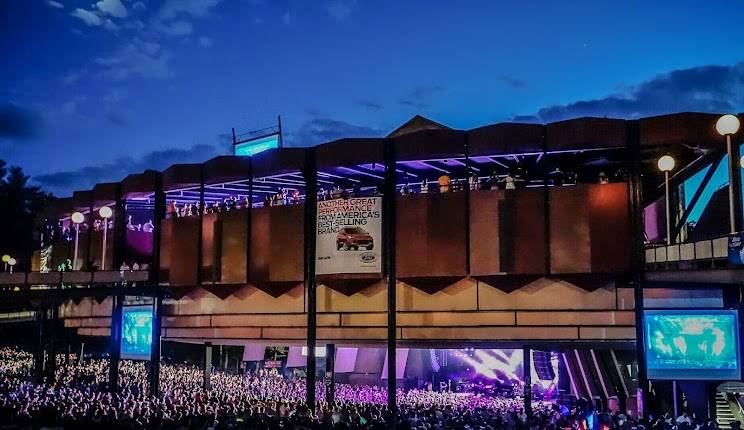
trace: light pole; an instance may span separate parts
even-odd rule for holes
[[[657,165],[660,171],[664,172],[665,178],[665,200],[666,222],[666,241],[667,245],[671,245],[671,231],[670,208],[670,197],[669,176],[669,172],[675,168],[675,159],[669,155],[664,155],[657,161]]]
[[[4,271],[7,272],[8,270],[8,263],[11,258],[11,256],[7,254],[6,254],[2,256],[2,261],[4,264]]]
[[[79,226],[85,219],[83,214],[79,212],[74,212],[71,216],[71,220],[74,224],[75,228],[75,238],[73,260],[73,271],[77,269],[78,251],[79,237]]]
[[[730,233],[735,233],[736,229],[735,210],[735,204],[736,200],[735,193],[735,189],[739,187],[734,187],[734,178],[739,177],[735,173],[735,162],[733,159],[732,135],[736,133],[739,129],[740,125],[739,119],[734,115],[728,114],[720,117],[716,124],[716,129],[718,133],[726,137],[728,159],[729,189],[729,211]]]
[[[8,262],[7,264],[10,266],[10,274],[14,273],[13,272],[13,269],[17,262],[16,259],[11,257]]]
[[[105,270],[106,262],[107,238],[108,220],[112,217],[113,213],[110,207],[104,206],[99,209],[99,214],[103,221],[104,226],[103,229],[102,259],[101,264],[101,270]]]

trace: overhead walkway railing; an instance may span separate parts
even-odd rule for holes
[[[125,285],[136,282],[144,282],[149,280],[149,271],[117,271],[97,271],[93,272],[83,271],[59,272],[48,272],[44,273],[40,272],[0,273],[0,287],[5,286],[19,287],[23,286],[47,288],[55,288],[61,286],[80,286],[108,284],[109,285]]]
[[[711,239],[667,245],[663,244],[654,244],[646,246],[645,255],[647,267],[651,269],[696,269],[724,267],[729,268],[728,255],[729,236],[724,236]]]

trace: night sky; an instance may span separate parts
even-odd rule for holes
[[[382,136],[414,115],[420,114],[458,129],[505,121],[543,122],[588,115],[628,118],[679,111],[737,112],[744,110],[744,2],[656,1],[652,2],[590,1],[553,2],[533,1],[428,1],[132,0],[0,0],[0,158],[20,166],[47,190],[62,195],[149,168],[162,169],[175,162],[200,162],[229,151],[231,126],[243,131],[272,125],[281,114],[288,146],[307,146],[345,136]]]

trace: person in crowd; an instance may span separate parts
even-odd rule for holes
[[[439,192],[442,193],[446,193],[450,191],[451,182],[451,178],[449,174],[445,173],[438,178]]]
[[[516,189],[516,181],[514,177],[510,174],[507,174],[507,175],[504,180],[504,188],[508,190],[511,190]]]
[[[609,183],[609,179],[606,173],[604,172],[600,172],[598,178],[598,179],[599,184],[607,184]]]
[[[424,178],[420,186],[420,193],[423,194],[427,194],[428,192],[429,187],[428,180]]]
[[[323,383],[316,384],[317,406],[311,409],[304,403],[305,387],[304,371],[285,378],[275,369],[261,369],[254,372],[231,372],[213,369],[211,373],[211,389],[202,388],[203,370],[197,366],[166,361],[160,363],[160,395],[152,396],[148,393],[146,364],[141,361],[121,360],[119,370],[119,390],[113,394],[108,388],[108,360],[59,354],[54,378],[41,384],[31,383],[33,354],[11,348],[0,348],[0,426],[7,425],[14,429],[58,428],[83,429],[200,429],[384,429],[391,423],[398,429],[482,429],[505,430],[611,429],[624,430],[636,429],[667,430],[718,429],[714,421],[703,423],[689,417],[680,423],[673,422],[668,415],[648,422],[617,412],[598,410],[587,399],[580,399],[575,409],[543,402],[534,402],[531,416],[525,412],[522,398],[479,395],[464,395],[450,390],[436,391],[430,385],[420,389],[397,389],[396,396],[398,411],[394,414],[387,409],[387,391],[384,387],[337,383],[335,401],[327,403]]]

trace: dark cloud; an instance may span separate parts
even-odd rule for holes
[[[287,136],[288,146],[297,146],[302,147],[311,146],[327,142],[346,137],[378,137],[384,135],[384,131],[379,129],[370,127],[357,125],[342,121],[326,118],[315,118],[306,122]]]
[[[633,118],[677,112],[689,111],[704,112],[735,112],[744,108],[744,62],[731,66],[710,65],[678,70],[658,75],[649,80],[630,87],[620,92],[598,99],[579,101],[564,105],[555,105],[542,108],[535,114],[515,117],[514,121],[541,122],[549,122],[585,116],[603,116],[621,118]]]
[[[413,107],[417,109],[423,109],[429,106],[433,97],[445,91],[445,89],[441,86],[435,85],[433,86],[418,86],[411,90],[406,96],[402,97],[399,101],[401,105]]]
[[[364,99],[357,99],[353,101],[354,106],[355,105],[361,107],[370,111],[374,111],[376,112],[381,110],[382,106],[379,104],[370,100]]]
[[[0,138],[5,137],[20,139],[31,138],[39,135],[42,123],[40,115],[32,110],[24,108],[12,103],[7,103],[0,106]]]
[[[59,195],[66,195],[75,190],[88,189],[98,183],[104,182],[119,181],[130,174],[143,171],[147,169],[163,170],[173,164],[184,163],[203,162],[215,156],[228,154],[231,149],[229,142],[225,144],[225,140],[221,134],[216,144],[197,144],[190,148],[172,148],[150,152],[137,159],[130,157],[123,157],[113,161],[93,166],[87,166],[76,170],[64,171],[34,177],[33,180],[40,185],[45,191],[49,191]]]

